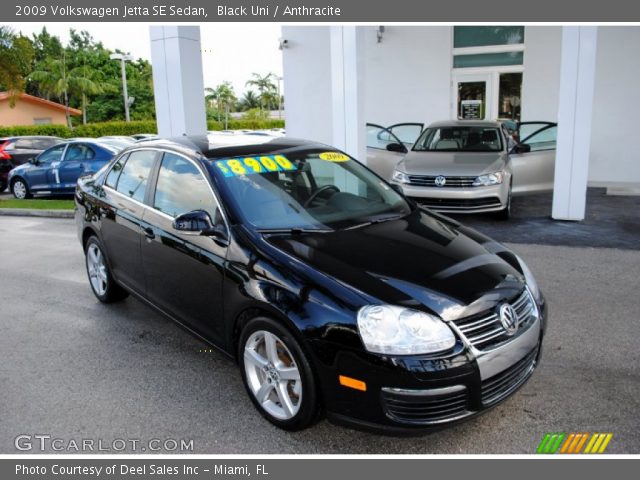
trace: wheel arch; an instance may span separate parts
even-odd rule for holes
[[[84,251],[86,251],[86,246],[88,241],[91,236],[96,236],[99,240],[99,237],[97,231],[91,226],[85,226],[82,233],[82,246]]]

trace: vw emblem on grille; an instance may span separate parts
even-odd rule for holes
[[[519,325],[519,319],[514,309],[510,304],[505,303],[500,306],[499,311],[499,319],[502,325],[506,332],[506,334],[510,336],[515,334],[518,329]]]
[[[441,175],[437,176],[436,176],[434,181],[436,186],[441,187],[445,186],[446,182],[446,177]]]

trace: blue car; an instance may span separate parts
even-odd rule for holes
[[[101,168],[119,152],[121,148],[98,141],[73,141],[54,146],[44,151],[30,161],[13,169],[9,172],[8,181],[13,195],[19,199],[29,198],[34,194],[43,194],[52,195],[73,193],[78,178],[83,175],[97,172]]]

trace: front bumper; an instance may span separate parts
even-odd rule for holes
[[[472,187],[455,188],[441,187],[427,187],[408,184],[399,184],[405,196],[409,197],[418,203],[436,211],[455,213],[476,213],[498,211],[503,209],[507,206],[508,196],[508,186],[505,182],[499,185]]]
[[[492,349],[479,351],[462,338],[453,349],[444,355],[384,357],[356,351],[337,353],[331,368],[322,369],[328,391],[324,394],[328,420],[355,428],[395,435],[420,435],[470,419],[499,404],[521,388],[532,375],[540,360],[547,313],[545,300],[538,304],[539,314],[535,322],[511,341]],[[337,386],[338,374],[364,380],[367,386],[366,392]]]

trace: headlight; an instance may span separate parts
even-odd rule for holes
[[[519,263],[525,278],[525,281],[532,293],[536,299],[541,299],[541,293],[532,272],[530,270],[526,264],[519,256],[515,255]]]
[[[367,350],[376,353],[403,355],[432,353],[449,349],[456,343],[455,337],[449,327],[440,319],[419,311],[397,306],[385,305],[370,305],[360,309],[357,316],[358,328],[362,339]]]
[[[493,173],[479,176],[473,181],[473,186],[486,186],[500,184],[503,182],[504,177],[504,173],[501,171]]]
[[[398,170],[394,170],[392,177],[392,181],[399,183],[407,184],[410,183],[409,176],[405,173]]]

